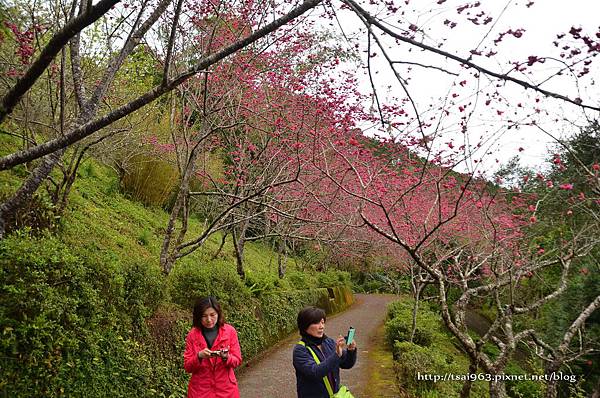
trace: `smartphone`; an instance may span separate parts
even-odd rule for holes
[[[224,354],[228,353],[229,349],[228,348],[224,348],[219,350],[213,351],[211,351],[210,355],[213,356],[220,356]]]
[[[352,343],[354,338],[355,330],[355,328],[354,327],[350,327],[347,334],[346,339],[346,344],[348,345]]]

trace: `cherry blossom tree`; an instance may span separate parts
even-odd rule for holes
[[[377,241],[412,273],[417,298],[425,285],[434,286],[444,322],[469,356],[473,373],[480,369],[492,375],[501,375],[519,343],[526,341],[544,347],[533,329],[515,327],[516,319],[558,298],[568,283],[574,262],[596,246],[593,222],[575,230],[569,240],[558,242],[552,253],[529,247],[525,239],[529,226],[537,222],[535,199],[482,178],[502,136],[566,124],[590,123],[600,110],[595,89],[600,31],[576,26],[555,32],[549,53],[520,54],[530,27],[505,26],[499,21],[510,6],[534,10],[536,2],[510,3],[493,15],[491,3],[440,0],[430,4],[402,1],[368,2],[307,0],[303,2],[169,1],[124,3],[102,0],[97,3],[75,2],[55,13],[59,16],[47,30],[34,23],[10,25],[19,68],[5,72],[5,87],[0,108],[0,124],[19,123],[17,104],[31,112],[25,101],[48,72],[57,101],[49,114],[36,120],[52,125],[46,132],[25,136],[23,148],[0,158],[0,171],[35,161],[35,167],[14,194],[0,206],[0,236],[4,235],[6,217],[27,201],[72,148],[72,160],[65,162],[65,182],[58,184],[57,196],[67,197],[78,164],[88,147],[121,132],[102,130],[172,92],[173,145],[181,181],[164,240],[161,262],[167,273],[176,259],[195,250],[215,231],[226,230],[233,234],[239,273],[243,275],[243,246],[246,239],[278,235],[286,240],[314,239],[320,242],[336,242],[336,248],[348,252]],[[348,16],[363,27],[357,39],[346,35],[347,43],[365,54],[363,65],[370,94],[360,93],[361,76],[330,69],[308,74],[300,64],[313,62],[309,32],[316,29],[310,12],[335,26]],[[113,98],[115,78],[127,60],[144,40],[162,69],[154,86],[130,97]],[[489,331],[476,340],[468,334],[467,307],[484,296],[493,301],[497,315]],[[201,236],[186,237],[191,200],[199,196],[219,198]],[[529,303],[518,290],[544,268],[555,270],[561,276],[554,288]],[[572,338],[597,306],[594,299],[567,331],[548,369],[562,366]],[[219,150],[226,160],[224,177],[207,174],[197,167],[202,156]],[[100,22],[109,28],[101,56],[81,55],[84,50],[97,50],[85,41]],[[419,94],[433,79],[441,89],[424,101]],[[505,397],[504,382],[490,383],[490,396]],[[542,176],[549,189],[572,190],[570,180],[556,185]],[[497,345],[500,354],[492,359],[482,349],[487,342]],[[97,65],[89,81],[85,80],[84,64],[92,59]],[[193,178],[209,182],[208,188],[190,192]],[[448,291],[458,292],[459,300],[448,300]],[[469,41],[454,35],[458,31],[468,34]],[[469,396],[470,384],[465,383],[462,395]],[[334,56],[327,61],[343,66]],[[385,67],[393,80],[383,78]]]
[[[3,95],[0,116],[0,123],[13,111],[15,106],[34,85],[47,68],[55,61],[55,56],[70,43],[69,53],[71,58],[72,72],[70,76],[80,111],[72,123],[66,125],[62,117],[61,134],[42,143],[33,145],[4,157],[1,163],[3,170],[44,157],[40,164],[12,197],[5,201],[0,208],[1,232],[5,230],[4,222],[7,216],[29,199],[63,156],[67,148],[107,126],[137,110],[177,87],[190,78],[233,53],[270,34],[318,4],[318,0],[310,0],[288,10],[277,7],[274,13],[280,15],[271,22],[260,21],[260,25],[252,27],[252,31],[230,43],[203,56],[184,70],[175,74],[171,73],[172,55],[183,6],[182,0],[176,4],[169,15],[171,22],[169,38],[164,49],[162,61],[164,66],[162,82],[147,92],[107,112],[104,116],[96,117],[100,105],[124,61],[139,44],[159,18],[167,12],[170,1],[159,2],[153,8],[145,2],[134,4],[128,12],[130,4],[124,4],[122,8],[113,8],[119,1],[102,1],[95,5],[75,2],[63,13],[66,17],[58,22],[47,43],[34,60],[27,41],[18,50],[26,56],[23,60],[32,61],[20,72],[15,74],[16,80]],[[113,33],[120,34],[123,27],[129,25],[130,29],[124,40],[116,40],[111,43],[122,42],[121,50],[115,51],[110,45],[111,52],[103,74],[92,89],[89,98],[85,97],[85,91],[81,83],[81,61],[78,57],[82,30],[101,18],[108,20],[118,17],[121,22]],[[207,6],[217,14],[220,10],[220,4]],[[16,36],[22,41],[29,40],[27,35]],[[64,101],[60,114],[64,115]],[[67,65],[63,62],[63,71]]]

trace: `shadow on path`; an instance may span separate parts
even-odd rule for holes
[[[367,398],[363,392],[369,381],[369,373],[367,357],[368,352],[376,340],[377,330],[385,319],[387,304],[398,297],[393,295],[373,295],[355,294],[355,304],[349,309],[328,319],[326,326],[326,334],[331,337],[345,335],[349,326],[354,326],[356,330],[355,338],[359,349],[357,364],[351,370],[341,370],[342,384],[347,385],[356,398]],[[241,398],[296,398],[296,382],[292,359],[293,346],[299,339],[297,334],[287,339],[262,358],[243,370],[238,379]]]

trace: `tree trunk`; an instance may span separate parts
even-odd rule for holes
[[[278,252],[278,275],[280,279],[283,279],[285,275],[287,266],[287,254],[286,245],[285,241],[281,240],[279,243]]]
[[[6,220],[8,215],[16,212],[21,206],[29,201],[38,188],[47,177],[58,162],[66,150],[62,149],[43,158],[41,163],[31,174],[16,192],[15,194],[0,205],[0,239],[3,239],[6,229]]]
[[[244,257],[245,237],[246,231],[250,220],[245,220],[240,227],[234,226],[233,229],[234,253],[236,257],[237,271],[238,274],[243,281],[245,279],[244,262]]]
[[[460,398],[466,398],[470,397],[470,392],[472,387],[472,383],[474,383],[469,379],[467,379],[464,383],[462,389],[461,388]],[[471,358],[471,362],[469,368],[469,373],[472,374],[476,374],[477,372],[478,367],[477,362],[474,362]]]
[[[218,249],[212,257],[211,259],[213,260],[217,258],[220,254],[226,242],[226,239],[228,235],[228,231],[224,231],[222,236],[220,245]]]
[[[561,343],[556,351],[555,359],[546,366],[545,371],[546,375],[551,375],[559,371],[561,367],[566,361],[568,357],[569,346],[572,340],[583,326],[588,318],[600,307],[600,295],[598,295],[579,315],[567,330],[567,331],[564,335]],[[545,398],[554,398],[558,396],[558,388],[559,384],[557,380],[547,380]],[[598,396],[598,390],[600,386],[600,381],[594,393],[595,396]]]
[[[489,391],[490,393],[490,398],[507,398],[508,396],[506,392],[506,386],[504,381],[490,381]],[[492,374],[492,379],[495,375]]]
[[[61,216],[68,203],[68,199],[73,185],[77,177],[77,173],[85,155],[93,146],[98,144],[108,138],[112,137],[116,133],[114,132],[103,136],[89,143],[81,149],[79,149],[79,144],[75,145],[75,151],[67,169],[67,172],[62,183],[57,190],[56,203],[57,208],[56,214]]]
[[[554,380],[548,380],[546,383],[546,387],[545,398],[556,398],[558,393],[557,382]]]
[[[184,209],[189,196],[189,186],[191,178],[195,171],[196,160],[200,151],[200,146],[198,145],[192,150],[183,174],[175,203],[171,211],[162,246],[160,257],[160,262],[164,273],[169,274],[176,258],[177,251],[176,247],[172,249],[172,246],[178,246],[172,244],[172,239],[178,217],[182,212],[182,221],[184,226],[188,224],[186,219],[188,212]],[[183,227],[178,240],[181,240],[185,234]]]
[[[545,398],[556,398],[558,395],[558,382],[550,378],[546,382],[546,387]],[[552,362],[545,368],[545,374],[551,375],[559,370],[560,366],[557,362]]]
[[[417,326],[417,319],[419,303],[420,298],[420,294],[423,288],[423,284],[418,283],[415,287],[414,296],[415,294],[415,300],[412,313],[412,327],[410,339],[410,342],[413,343],[416,332]]]

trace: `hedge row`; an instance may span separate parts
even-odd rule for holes
[[[439,397],[459,397],[463,384],[459,381],[434,383],[426,380],[419,380],[418,373],[432,375],[455,374],[468,374],[469,363],[465,354],[457,348],[459,345],[451,334],[446,329],[440,316],[425,302],[419,303],[419,309],[417,317],[417,326],[411,343],[413,300],[407,299],[391,304],[388,308],[388,318],[385,324],[386,335],[388,342],[392,348],[395,362],[395,371],[403,389],[411,395],[430,398]],[[507,391],[510,397],[529,398],[535,398],[543,396],[540,384],[530,381],[508,381],[507,386]],[[488,397],[488,383],[484,381],[475,381],[471,390],[471,397]],[[506,369],[506,374],[524,374],[523,370],[515,363],[509,363]]]
[[[57,238],[49,235],[34,237],[25,232],[18,232],[0,241],[0,356],[0,396],[20,397],[41,396],[129,397],[134,396],[180,397],[185,395],[188,377],[181,367],[184,338],[190,326],[190,304],[195,297],[211,294],[220,297],[229,320],[238,330],[245,359],[250,358],[294,330],[296,312],[306,304],[317,304],[335,312],[341,309],[352,299],[347,288],[295,290],[289,281],[283,281],[283,286],[252,290],[228,267],[213,266],[210,270],[184,263],[167,278],[161,274],[158,265],[142,264],[130,259],[113,258],[109,255],[81,258]],[[348,274],[330,272],[323,282],[347,283]],[[319,281],[303,281],[317,287]],[[310,277],[295,275],[295,278],[305,279]]]

